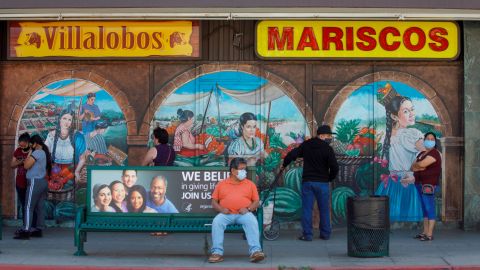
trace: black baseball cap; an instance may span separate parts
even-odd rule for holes
[[[329,125],[321,125],[323,126],[319,126],[317,130],[317,135],[324,134],[337,134],[333,132],[332,131]]]

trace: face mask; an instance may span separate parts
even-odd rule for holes
[[[24,151],[28,151],[30,148],[30,147],[26,147],[21,149]]]
[[[237,176],[238,180],[244,180],[246,178],[247,174],[246,170],[238,170],[238,172]]]
[[[331,143],[333,139],[331,138],[325,138],[324,141],[328,144],[330,144]]]
[[[432,148],[434,148],[436,143],[434,140],[424,140],[424,146],[429,149]]]

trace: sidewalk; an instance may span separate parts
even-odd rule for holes
[[[480,233],[457,230],[436,230],[435,240],[431,242],[421,242],[412,238],[415,232],[408,230],[393,230],[390,239],[390,256],[381,258],[353,258],[347,256],[347,238],[345,229],[334,230],[332,237],[328,242],[316,238],[313,242],[296,241],[297,231],[282,231],[279,239],[272,241],[264,241],[264,250],[267,256],[266,260],[257,264],[249,263],[247,254],[248,246],[239,234],[225,234],[225,262],[210,265],[205,254],[205,238],[211,243],[210,235],[201,233],[185,234],[176,233],[163,237],[154,237],[146,233],[89,233],[85,249],[89,256],[83,257],[72,256],[76,249],[73,244],[73,229],[59,228],[50,228],[45,231],[43,238],[33,238],[29,240],[12,240],[14,227],[3,227],[3,239],[0,243],[0,269],[18,270],[22,269],[118,269],[113,267],[119,266],[123,269],[143,269],[160,268],[164,269],[193,268],[210,268],[220,269],[249,268],[277,269],[281,267],[310,267],[314,269],[480,269]],[[61,268],[44,267],[40,268],[32,268],[31,265],[50,266],[66,266]]]

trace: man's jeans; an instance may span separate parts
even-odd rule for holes
[[[314,200],[316,199],[320,214],[320,237],[325,238],[330,238],[331,231],[330,218],[330,187],[329,183],[321,182],[302,182],[302,220],[303,236],[308,239],[313,239],[312,222],[312,213]]]
[[[224,230],[226,229],[227,225],[238,224],[242,225],[244,231],[246,236],[249,247],[249,253],[250,255],[257,251],[261,251],[259,230],[258,223],[256,217],[251,213],[249,212],[243,215],[239,214],[227,214],[219,213],[214,219],[212,225],[212,243],[213,245],[211,251],[212,254],[216,254],[223,255]]]

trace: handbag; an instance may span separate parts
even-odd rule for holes
[[[422,194],[427,195],[434,195],[435,193],[435,189],[433,185],[429,184],[422,184]]]

